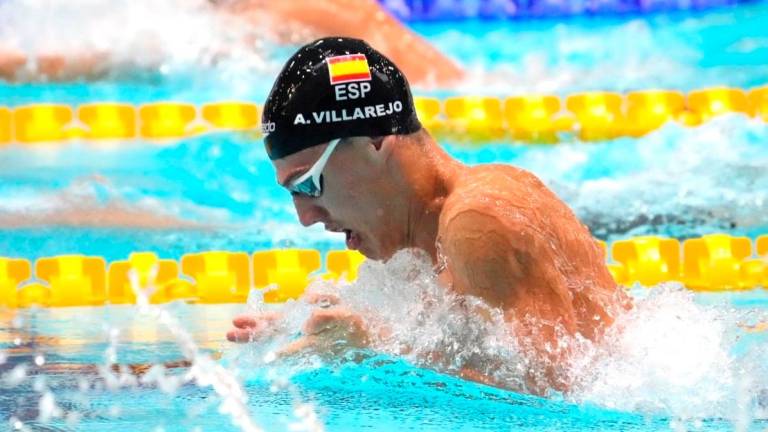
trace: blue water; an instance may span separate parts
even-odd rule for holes
[[[421,23],[412,24],[416,29],[477,74],[478,79],[459,88],[459,92],[470,91],[485,94],[496,94],[500,91],[517,94],[544,92],[565,95],[578,91],[607,90],[622,92],[650,88],[670,88],[686,91],[703,87],[724,85],[745,88],[763,86],[768,79],[768,29],[765,25],[765,18],[768,14],[768,3],[758,3],[734,8],[724,8],[705,13],[673,12],[626,17],[620,16],[579,17],[565,20],[551,19],[509,21],[465,21],[457,28],[453,22]]]
[[[648,13],[654,11],[682,9],[680,10],[712,8],[751,2],[755,0],[740,1],[736,0],[699,0],[694,2],[669,0],[634,1],[610,0],[598,2],[580,1],[562,1],[542,0],[514,1],[476,0],[472,1],[450,0],[379,0],[388,10],[403,21],[437,21],[466,19],[479,17],[487,19],[510,18],[560,17],[586,14],[625,15],[635,13]]]
[[[327,430],[453,430],[666,430],[675,424],[675,414],[639,404],[639,412],[625,412],[586,401],[576,405],[569,397],[544,399],[470,383],[426,369],[418,368],[394,357],[375,356],[360,363],[338,362],[307,368],[293,369],[283,366],[255,369],[249,368],[248,349],[235,349],[221,338],[231,316],[242,309],[241,305],[205,306],[174,304],[165,307],[181,319],[184,328],[192,334],[202,353],[224,352],[223,364],[237,373],[248,396],[248,407],[256,422],[269,430],[289,430],[289,424],[298,422],[295,411],[297,404],[310,404]],[[179,383],[161,392],[157,385],[126,383],[111,388],[96,371],[77,369],[89,364],[103,364],[111,340],[115,341],[116,362],[120,364],[160,363],[183,358],[169,331],[129,306],[93,308],[76,308],[21,311],[16,315],[5,314],[0,321],[3,337],[0,348],[10,355],[0,369],[7,376],[12,368],[26,361],[28,378],[17,385],[0,387],[0,406],[6,414],[34,429],[48,427],[52,430],[102,430],[109,428],[140,430],[215,430],[235,430],[227,416],[217,411],[221,399],[208,387]],[[741,311],[768,307],[768,294],[762,290],[731,297],[721,294],[699,295],[697,301],[701,305],[716,305],[720,308],[735,307]],[[49,388],[63,413],[78,412],[76,421],[65,414],[43,426],[37,420],[40,411],[39,398]],[[694,430],[731,430],[734,425],[720,414],[700,412],[700,420],[680,423]],[[732,348],[734,355],[768,342],[764,334],[744,334]],[[276,388],[270,373],[291,374],[290,385]],[[749,430],[762,430],[768,420],[754,420]],[[187,369],[170,369],[167,376],[183,377]],[[33,366],[35,355],[44,357],[45,366]],[[622,398],[629,396],[616,394],[616,403]],[[113,328],[121,331],[109,337]],[[635,292],[639,299],[647,295]]]
[[[251,251],[274,247],[302,246],[324,250],[344,248],[343,236],[324,232],[321,225],[306,230],[298,224],[289,195],[276,184],[274,170],[265,155],[261,143],[248,138],[225,134],[209,135],[168,146],[137,143],[100,149],[98,144],[73,143],[31,150],[13,145],[2,150],[0,185],[0,220],[6,228],[0,230],[0,255],[34,258],[67,253],[97,254],[110,260],[121,259],[133,251],[149,250],[174,259],[185,253],[215,249]],[[766,232],[765,212],[768,208],[768,155],[765,151],[768,126],[760,121],[739,116],[722,118],[694,130],[672,124],[640,140],[626,138],[604,143],[567,143],[549,147],[502,144],[474,148],[447,144],[450,153],[466,163],[508,162],[535,172],[572,206],[597,237],[610,240],[645,234],[658,234],[686,238],[719,231],[754,237]]]
[[[708,384],[733,371],[750,371],[749,395],[768,387],[768,372],[750,363],[754,357],[765,359],[765,334],[743,332],[736,325],[764,320],[768,297],[764,291],[695,296],[695,303],[673,296],[641,300],[656,291],[632,291],[645,308],[636,318],[652,327],[635,342],[650,349],[644,356],[627,353],[632,369],[616,359],[601,368],[595,383],[640,371],[637,385],[592,386],[572,395],[539,398],[464,382],[392,356],[375,357],[360,364],[343,361],[306,367],[261,367],[250,348],[235,348],[223,339],[231,317],[245,306],[166,306],[193,337],[201,353],[223,353],[220,363],[237,375],[249,398],[247,404],[255,422],[269,430],[286,430],[297,421],[296,404],[310,403],[326,430],[734,430],[763,430],[768,417],[758,398],[749,399],[744,417],[736,415],[729,395],[712,406],[700,402],[713,393]],[[132,251],[148,250],[173,259],[190,252],[216,249],[249,251],[295,246],[326,250],[343,248],[343,239],[315,227],[304,229],[297,222],[288,194],[278,187],[260,141],[237,134],[214,134],[163,145],[138,141],[105,145],[78,141],[31,147],[8,145],[0,149],[0,256],[35,258],[67,253],[99,254],[108,260],[123,259]],[[714,85],[753,87],[768,83],[768,5],[761,3],[699,13],[668,13],[629,17],[589,17],[555,20],[415,24],[415,29],[471,71],[469,82],[450,90],[416,89],[417,94],[481,93],[502,96],[519,93],[546,92],[562,95],[592,89],[623,91],[661,86],[685,90]],[[602,143],[582,143],[573,138],[557,146],[533,146],[522,143],[493,143],[479,147],[444,141],[449,153],[466,163],[508,162],[535,172],[569,204],[598,238],[611,240],[644,234],[661,234],[684,238],[715,232],[754,236],[767,233],[768,189],[768,124],[741,116],[726,116],[694,129],[671,124],[641,139],[624,138]],[[33,376],[35,355],[41,354],[47,365],[102,365],[110,348],[116,349],[118,364],[173,361],[183,356],[175,338],[161,325],[124,306],[93,309],[0,311],[0,378],[0,422],[13,418],[33,430],[237,430],[219,410],[220,398],[208,387],[187,383],[166,394],[153,384],[106,389],[104,378],[93,371],[48,370],[13,387],[9,381],[13,368],[25,362]],[[268,61],[255,68],[237,68],[230,62],[198,67],[181,60],[141,73],[130,69],[98,83],[0,84],[0,101],[10,107],[44,100],[75,104],[96,100],[116,100],[134,103],[170,99],[197,103],[234,98],[262,101],[278,68],[292,47],[271,47]],[[692,340],[702,352],[720,350],[738,360],[727,364],[707,363],[700,382],[680,384],[679,379],[693,374],[696,357],[672,349]],[[80,416],[39,423],[40,399],[49,388],[63,412]],[[271,373],[291,378],[287,387],[276,387]],[[671,330],[663,325],[669,319],[683,321],[682,330]],[[373,293],[377,287],[370,280],[356,288]],[[732,382],[723,388],[736,395],[740,387]],[[711,333],[715,341],[695,332],[699,328]],[[668,332],[681,337],[664,345]],[[700,410],[693,417],[684,406]],[[183,377],[185,368],[169,374]]]

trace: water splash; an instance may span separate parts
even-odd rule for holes
[[[222,413],[230,416],[234,425],[246,432],[260,432],[261,430],[251,418],[247,405],[247,397],[239,382],[232,372],[216,362],[208,355],[200,351],[191,334],[185,330],[181,322],[165,309],[149,304],[149,294],[157,288],[152,286],[144,287],[139,283],[139,275],[134,271],[129,271],[129,277],[133,291],[136,296],[138,312],[151,318],[168,329],[176,341],[184,357],[192,362],[186,378],[195,381],[198,386],[205,387],[210,386],[222,399],[220,409]]]
[[[761,18],[765,13],[765,3],[731,10],[673,16],[658,15],[613,19],[583,19],[552,21],[491,21],[463,23],[458,29],[454,24],[413,24],[416,30],[426,35],[438,49],[458,59],[468,72],[467,80],[454,88],[437,90],[436,94],[473,93],[495,96],[513,94],[550,93],[562,95],[582,91],[605,90],[622,92],[647,88],[672,88],[686,91],[707,86],[727,85],[737,87],[760,86],[767,70],[764,62],[752,62],[753,58],[765,58],[765,53],[755,36],[763,34]],[[714,28],[728,30],[714,32]]]
[[[576,353],[565,367],[571,379],[572,386],[562,397],[571,402],[657,417],[669,417],[682,428],[715,418],[726,418],[739,427],[767,417],[765,395],[768,390],[768,367],[759,360],[767,354],[765,345],[743,342],[745,334],[738,324],[768,319],[766,311],[735,309],[725,304],[702,306],[691,292],[675,285],[661,285],[653,289],[634,290],[635,308],[620,317],[601,342],[596,343],[577,337],[570,341]],[[529,353],[521,346],[500,312],[473,298],[453,295],[437,285],[429,259],[403,250],[385,264],[369,261],[362,265],[356,283],[334,285],[319,281],[311,287],[311,291],[338,294],[343,305],[363,315],[371,328],[388,329],[384,337],[373,337],[372,351],[404,359],[412,364],[456,375],[464,366],[486,365],[484,371],[509,388],[524,389],[526,369],[541,366],[531,362]],[[245,348],[240,361],[251,366],[267,365],[288,377],[302,370],[347,364],[361,358],[351,355],[330,359],[310,353],[282,364],[271,358],[265,363],[263,354],[300,335],[302,322],[311,315],[314,306],[298,301],[285,304],[281,309],[287,317],[276,326],[275,340],[256,343]]]
[[[574,140],[548,147],[489,146],[481,151],[452,146],[448,148],[454,156],[469,164],[495,162],[510,163],[535,173],[568,204],[597,237],[607,238],[655,234],[679,237],[691,237],[719,231],[743,235],[758,235],[766,228],[764,215],[768,209],[768,176],[764,167],[768,162],[763,144],[768,136],[768,125],[763,121],[741,115],[723,115],[693,129],[671,122],[640,139],[624,138],[605,142],[585,143]]]
[[[0,37],[4,47],[23,52],[30,57],[26,69],[19,74],[21,78],[36,76],[36,56],[54,54],[84,59],[95,63],[90,74],[124,77],[139,71],[152,71],[160,75],[178,74],[193,69],[226,65],[222,70],[237,74],[272,69],[268,61],[271,45],[264,43],[264,32],[245,21],[218,12],[211,2],[196,0],[127,1],[79,0],[71,2],[54,2],[34,0],[14,0],[0,3]]]
[[[638,301],[632,311],[619,318],[601,345],[589,347],[572,366],[571,372],[577,383],[571,397],[578,402],[586,401],[617,409],[648,414],[673,414],[681,420],[692,420],[724,416],[738,424],[746,411],[751,422],[758,396],[768,388],[768,370],[754,361],[765,354],[765,346],[758,344],[748,346],[745,352],[738,353],[737,344],[745,334],[736,326],[746,318],[745,311],[736,310],[726,305],[710,306],[697,305],[693,293],[676,284],[663,284],[652,289],[647,297]]]

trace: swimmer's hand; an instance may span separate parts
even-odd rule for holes
[[[308,294],[305,299],[308,303],[321,306],[314,310],[302,327],[302,337],[288,344],[277,352],[278,356],[291,356],[306,352],[323,355],[337,355],[350,348],[362,348],[368,346],[369,341],[367,328],[364,321],[360,315],[345,307],[339,305],[339,299],[335,295],[323,294]],[[243,314],[235,317],[233,321],[234,328],[227,333],[227,340],[238,343],[257,342],[274,335],[282,315],[276,312],[268,312],[256,315]]]
[[[341,348],[360,348],[368,345],[368,336],[363,319],[357,314],[346,308],[339,305],[339,298],[333,294],[315,293],[307,293],[304,299],[307,303],[318,306],[312,313],[302,328],[303,336],[280,350],[278,354],[291,355],[304,351],[312,350],[318,353],[338,353]],[[259,314],[248,314],[236,316],[232,323],[235,327],[227,333],[227,339],[231,342],[242,343],[262,341],[274,335],[283,316],[277,312],[266,312]]]
[[[245,343],[259,341],[274,334],[274,331],[282,318],[281,314],[277,312],[266,312],[259,314],[243,314],[236,316],[233,320],[233,324],[234,328],[227,332],[227,339],[232,342],[241,343]],[[317,305],[321,307],[329,307],[339,303],[339,298],[333,294],[315,293],[307,293],[303,300],[310,304]]]
[[[275,326],[282,317],[281,314],[274,312],[268,312],[257,315],[245,314],[236,316],[233,320],[234,328],[227,332],[227,339],[232,342],[241,343],[253,342],[261,340],[273,334]]]
[[[315,309],[302,328],[303,336],[277,352],[279,356],[291,356],[305,352],[309,352],[323,356],[336,356],[350,349],[363,348],[369,346],[369,334],[364,321],[360,315],[346,307],[337,305],[327,308]]]

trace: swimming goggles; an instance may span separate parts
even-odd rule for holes
[[[322,173],[326,165],[329,158],[341,139],[335,139],[330,142],[320,157],[310,169],[299,177],[289,183],[285,187],[293,194],[302,195],[315,198],[320,197],[323,191],[323,178]]]

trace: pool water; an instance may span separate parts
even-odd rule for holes
[[[176,303],[157,308],[122,307],[0,310],[0,419],[8,429],[47,430],[247,430],[248,421],[268,430],[747,430],[768,428],[768,378],[765,334],[740,328],[768,319],[768,296],[764,290],[692,295],[673,286],[631,290],[639,305],[626,319],[627,337],[617,336],[601,347],[584,346],[584,365],[572,365],[581,378],[572,393],[542,398],[462,381],[423,366],[416,357],[394,355],[394,346],[381,344],[378,356],[366,353],[362,362],[309,358],[293,363],[267,361],[270,345],[235,347],[223,338],[232,316],[260,304],[211,306]],[[30,147],[10,145],[0,149],[0,256],[35,258],[72,253],[123,259],[132,251],[153,251],[167,259],[202,250],[252,251],[284,247],[343,249],[343,239],[316,227],[300,227],[287,193],[278,187],[261,143],[244,134],[209,134],[175,143],[92,143],[75,141]],[[563,20],[420,23],[413,28],[469,68],[471,79],[455,89],[415,89],[416,94],[440,96],[475,93],[499,96],[544,92],[563,95],[586,90],[624,91],[656,87],[686,90],[716,85],[750,88],[768,82],[768,31],[763,24],[768,3],[757,2],[730,9],[623,17],[586,17]],[[450,154],[467,163],[504,162],[532,170],[557,192],[600,239],[614,240],[648,233],[685,238],[716,232],[754,237],[768,232],[768,151],[768,123],[736,115],[721,117],[693,129],[671,123],[648,136],[588,144],[573,139],[552,147],[505,142],[474,146],[443,142]],[[0,84],[0,99],[7,107],[42,101],[76,104],[100,99],[137,103],[160,100],[203,102],[235,98],[261,102],[290,47],[275,47],[199,67],[194,59],[210,47],[194,35],[200,17],[189,11],[171,25],[170,1],[160,3],[153,22],[176,26],[173,35],[155,35],[158,48],[170,60],[141,74],[132,69],[96,83]],[[411,300],[420,289],[438,297],[432,282],[418,288],[402,282],[404,257],[382,268],[370,263],[352,287],[330,287],[361,308],[377,309],[416,344],[446,343],[471,351],[499,341],[496,328],[474,328],[483,338],[471,337],[436,313],[428,316],[429,327],[396,320],[419,303]],[[15,23],[0,29],[0,36],[30,34],[33,16],[35,29],[69,15],[54,12],[79,5],[47,5],[51,10],[40,16],[32,1],[16,11],[0,1],[0,22]],[[202,367],[149,372],[143,382],[87,365],[161,363],[194,357]],[[291,317],[279,336],[284,340],[296,335],[309,307],[299,302],[279,307]],[[514,366],[520,359],[513,349],[483,351]],[[107,32],[103,38],[126,50],[133,45],[121,35]],[[120,27],[124,35],[143,25],[128,20]],[[82,34],[109,27],[103,21],[97,26],[85,23]],[[247,415],[237,427],[234,412],[244,407]],[[116,2],[114,7],[136,12],[131,2]],[[447,308],[455,299],[439,297]]]
[[[569,394],[542,398],[467,382],[415,364],[414,360],[383,353],[354,362],[345,359],[323,360],[309,357],[293,363],[269,362],[263,356],[270,346],[233,346],[222,339],[232,315],[243,311],[243,305],[190,305],[178,302],[163,307],[195,341],[194,355],[204,359],[222,352],[221,364],[236,377],[248,400],[241,400],[252,422],[267,430],[364,430],[387,431],[402,427],[411,430],[707,430],[763,430],[767,423],[765,393],[768,377],[764,360],[767,334],[742,331],[735,325],[767,318],[768,292],[756,290],[735,295],[703,294],[688,299],[689,292],[659,286],[652,291],[642,288],[632,292],[638,300],[638,311],[628,321],[626,340],[612,340],[609,350],[592,369],[582,370],[584,381]],[[102,430],[109,428],[139,430],[238,430],[229,414],[221,412],[225,399],[206,381],[196,382],[187,368],[150,371],[138,379],[129,373],[98,371],[93,365],[161,364],[185,358],[177,336],[151,312],[126,305],[95,308],[30,309],[3,315],[1,347],[6,353],[0,402],[11,426],[20,421],[30,430]],[[355,294],[375,297],[380,285],[362,275]],[[471,351],[475,342],[448,331],[439,334]],[[298,323],[300,305],[290,304],[281,307]],[[435,324],[451,326],[445,319],[434,315]],[[424,329],[411,329],[427,339]]]

